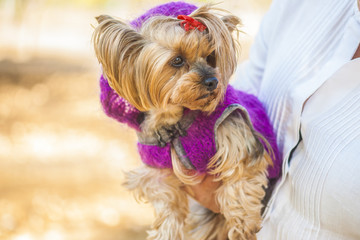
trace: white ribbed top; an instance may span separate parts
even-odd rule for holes
[[[265,218],[262,229],[258,235],[260,239],[360,239],[360,163],[358,159],[360,155],[360,60],[350,61],[360,42],[360,14],[355,0],[274,0],[270,9],[264,18],[259,33],[251,50],[249,61],[243,64],[237,73],[235,86],[256,94],[265,105],[276,132],[279,145],[284,157],[283,177],[276,188]],[[289,164],[289,155],[293,149],[293,154]]]

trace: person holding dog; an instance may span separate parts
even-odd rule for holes
[[[263,20],[248,60],[239,67],[234,85],[239,89],[253,93],[264,103],[277,135],[277,141],[284,160],[281,179],[275,184],[272,196],[265,209],[263,227],[257,235],[259,239],[279,240],[284,239],[360,239],[360,203],[357,199],[360,195],[360,163],[357,158],[360,154],[360,38],[360,0],[326,0],[310,1],[274,0]],[[190,187],[194,196],[201,204],[215,212],[220,212],[213,194],[221,183],[213,182],[213,176],[204,175],[201,184]]]

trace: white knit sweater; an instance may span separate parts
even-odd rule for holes
[[[241,65],[236,76],[235,87],[256,94],[265,105],[276,132],[278,143],[284,159],[282,179],[278,183],[266,212],[262,230],[258,234],[259,239],[279,240],[284,239],[294,240],[316,239],[333,240],[360,239],[360,158],[360,84],[360,59],[350,61],[360,42],[360,15],[356,0],[274,0],[262,23],[260,30],[250,53],[249,61]]]

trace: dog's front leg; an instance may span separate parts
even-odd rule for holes
[[[217,199],[221,208],[221,212],[225,217],[228,230],[228,237],[232,240],[238,239],[245,240],[256,240],[256,233],[260,230],[261,222],[261,210],[262,206],[261,201],[265,194],[262,186],[266,185],[265,177],[261,176],[266,174],[261,174],[256,177],[251,179],[247,178],[241,179],[236,182],[229,184],[230,182],[226,182],[217,190]]]
[[[173,174],[171,170],[165,169],[161,170],[145,166],[145,167],[140,168],[126,173],[126,180],[124,184],[128,189],[133,191],[135,196],[139,200],[144,200],[150,202],[155,209],[155,220],[152,225],[152,229],[148,233],[148,240],[185,240],[186,238],[184,228],[184,224],[188,211],[188,201],[187,196],[184,190],[182,190],[182,184]]]
[[[267,183],[267,168],[271,160],[268,154],[262,149],[263,147],[243,118],[234,114],[227,119],[219,127],[217,133],[218,141],[217,143],[218,151],[210,163],[211,173],[217,175],[218,179],[222,181],[222,185],[216,190],[216,196],[221,212],[225,218],[228,232],[228,236],[230,240],[256,240],[256,233],[260,230],[262,217],[261,219],[262,200],[265,195],[265,190]]]

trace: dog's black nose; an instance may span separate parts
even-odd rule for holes
[[[218,81],[216,77],[210,77],[212,78],[208,78],[203,81],[203,83],[207,88],[208,91],[212,91],[216,89],[218,84]]]

